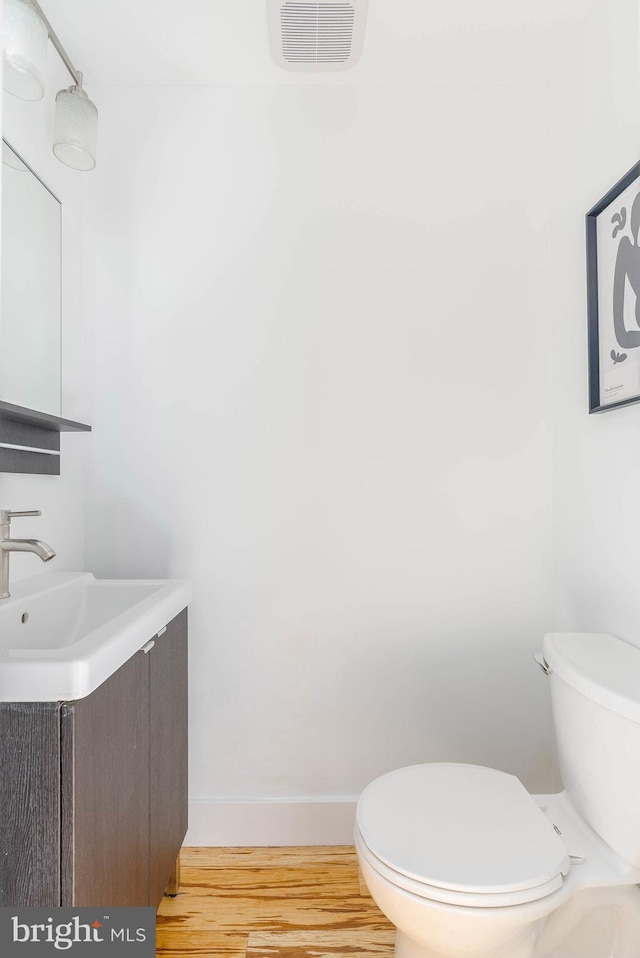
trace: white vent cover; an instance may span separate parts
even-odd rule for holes
[[[348,69],[359,60],[362,50],[368,0],[322,0],[316,3],[305,0],[268,0],[269,33],[272,54],[276,63],[285,69],[295,71],[331,71]]]

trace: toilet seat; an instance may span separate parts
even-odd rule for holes
[[[567,848],[546,817],[518,779],[498,770],[469,765],[429,764],[400,769],[378,778],[365,789],[358,803],[356,817],[356,841],[367,862],[391,883],[423,898],[446,903],[482,907],[500,907],[536,901],[560,889],[571,865]]]
[[[355,844],[361,858],[380,876],[395,887],[422,899],[449,905],[480,908],[495,908],[527,904],[545,898],[559,890],[560,885],[556,879],[534,889],[527,889],[499,894],[462,892],[450,888],[445,889],[412,879],[405,875],[392,869],[374,855],[366,845],[356,826]]]

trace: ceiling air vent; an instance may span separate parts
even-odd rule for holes
[[[269,31],[272,55],[277,64],[285,69],[295,71],[331,71],[348,69],[359,60],[362,50],[368,0],[323,0],[319,2],[305,2],[301,0],[268,0]]]

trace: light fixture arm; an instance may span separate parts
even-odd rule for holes
[[[52,27],[51,24],[43,11],[37,0],[29,0],[29,2],[37,12],[46,26],[50,40],[60,57],[73,79],[76,86],[81,90],[83,74],[77,71]]]

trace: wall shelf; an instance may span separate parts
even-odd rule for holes
[[[60,475],[60,432],[91,432],[91,426],[6,402],[0,400],[0,473],[15,473],[49,475]]]
[[[57,432],[91,431],[91,426],[89,425],[69,420],[47,413],[34,410],[0,400],[0,420],[19,423]]]

